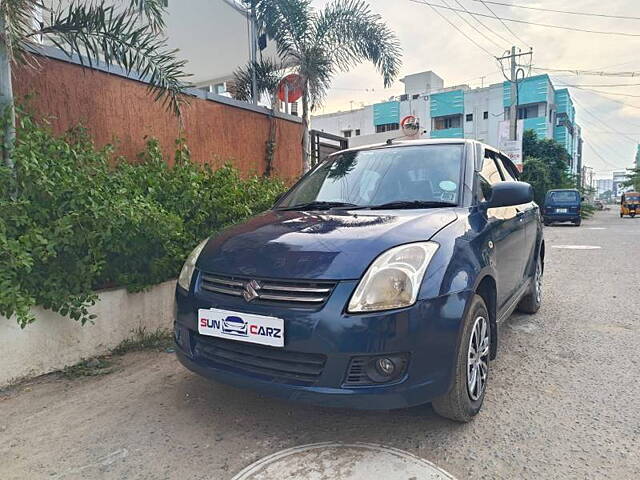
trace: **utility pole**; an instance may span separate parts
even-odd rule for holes
[[[527,52],[516,53],[516,47],[512,46],[509,54],[502,57],[497,58],[498,61],[509,60],[510,64],[510,74],[509,78],[510,86],[510,95],[511,103],[509,109],[509,134],[510,140],[516,141],[518,137],[517,127],[518,87],[518,81],[517,77],[520,70],[517,61],[521,56],[532,56],[532,49]]]
[[[2,161],[12,172],[15,176],[14,166],[11,155],[15,138],[15,111],[13,97],[11,68],[10,43],[10,37],[8,33],[7,22],[5,15],[5,9],[0,9],[0,118],[5,117],[0,122],[2,124],[2,134],[0,140],[0,150],[2,153]]]

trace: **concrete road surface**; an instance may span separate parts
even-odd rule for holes
[[[615,211],[599,213],[581,227],[555,226],[545,228],[547,255],[543,308],[534,316],[515,314],[501,329],[500,355],[493,365],[483,412],[470,424],[462,425],[438,418],[428,406],[399,411],[363,412],[312,407],[259,397],[255,393],[209,382],[183,369],[171,354],[151,352],[129,354],[119,359],[118,371],[105,376],[68,380],[52,375],[0,394],[0,479],[229,479],[255,461],[284,449],[322,442],[361,442],[392,447],[429,461],[458,478],[515,479],[597,478],[628,479],[640,477],[640,219],[619,219]]]

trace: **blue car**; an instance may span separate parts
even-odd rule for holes
[[[577,226],[581,226],[581,202],[582,198],[580,192],[575,189],[554,189],[547,192],[544,203],[543,210],[543,218],[544,224],[548,226],[555,222],[570,222]]]
[[[530,185],[517,181],[518,171],[509,159],[495,149],[472,140],[445,139],[395,142],[347,150],[333,154],[301,178],[270,210],[212,236],[201,243],[187,259],[178,279],[175,333],[178,359],[189,369],[205,377],[277,397],[320,405],[364,409],[394,409],[431,402],[436,412],[455,421],[468,422],[480,411],[488,385],[490,362],[498,354],[498,325],[516,309],[533,314],[541,307],[545,246],[542,235],[541,216]],[[223,320],[233,315],[246,324],[246,337],[224,332]]]

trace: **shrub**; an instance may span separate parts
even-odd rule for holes
[[[96,149],[85,131],[79,127],[61,136],[53,135],[49,128],[24,115],[20,119],[18,137],[13,155],[17,173],[15,181],[6,167],[0,167],[0,313],[8,318],[14,314],[22,327],[35,320],[29,308],[39,305],[84,323],[92,318],[87,308],[97,300],[95,289],[119,286],[137,291],[177,276],[185,256],[198,242],[226,226],[269,208],[278,194],[286,188],[281,181],[254,176],[243,178],[230,164],[216,170],[192,163],[185,141],[178,140],[174,164],[171,168],[155,140],[150,140],[138,163],[130,164],[120,159],[109,165],[114,152],[111,146]],[[8,193],[15,190],[18,194],[13,199]]]

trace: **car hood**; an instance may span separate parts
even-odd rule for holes
[[[325,212],[269,211],[227,229],[212,237],[203,250],[197,262],[197,267],[206,272],[233,275],[291,279],[343,280],[360,278],[368,266],[380,253],[394,246],[405,243],[428,240],[443,227],[456,220],[457,216],[453,208],[432,210],[389,211],[337,211]]]

